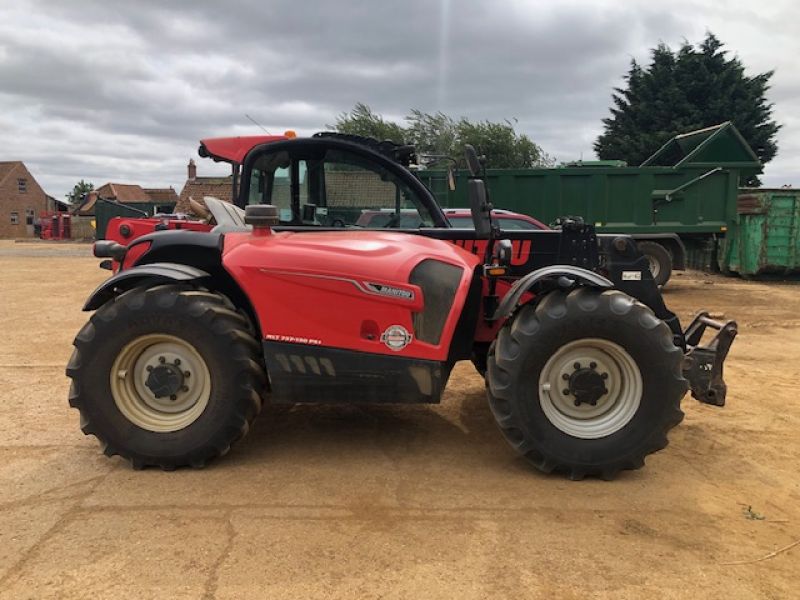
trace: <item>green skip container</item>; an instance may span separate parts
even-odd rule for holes
[[[790,274],[800,272],[800,189],[743,188],[737,198],[737,224],[721,242],[718,257],[720,269],[724,272],[734,272],[746,276],[765,274]]]

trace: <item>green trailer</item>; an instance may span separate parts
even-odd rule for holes
[[[596,225],[599,231],[631,234],[650,258],[665,261],[664,272],[668,275],[672,268],[684,268],[687,261],[721,237],[737,223],[737,198],[740,179],[761,172],[761,162],[731,122],[675,136],[639,167],[631,167],[620,161],[579,161],[552,168],[516,169],[489,169],[486,176],[494,206],[529,215],[545,222],[552,222],[563,215],[579,216]],[[449,190],[444,172],[420,171],[420,177],[434,192],[442,205],[448,207],[468,207],[466,173],[457,173],[455,190]]]
[[[166,204],[162,202],[158,203],[152,202],[130,202],[122,203],[112,200],[98,198],[95,205],[96,239],[101,240],[105,239],[105,234],[108,223],[113,217],[151,217],[157,212],[171,212],[174,204],[170,203]]]

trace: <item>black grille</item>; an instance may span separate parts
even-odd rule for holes
[[[413,321],[414,331],[416,338],[427,343],[438,344],[440,340],[443,328],[452,307],[454,297],[463,273],[461,268],[435,260],[429,259],[421,262],[411,272],[409,282],[420,287],[423,291],[424,303],[423,312],[414,314]]]

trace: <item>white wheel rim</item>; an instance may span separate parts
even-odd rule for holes
[[[649,268],[652,276],[655,280],[657,278],[660,272],[660,262],[652,255],[648,254],[646,256],[649,264]]]
[[[539,382],[539,401],[543,411],[551,423],[561,431],[576,438],[597,439],[614,434],[630,422],[639,408],[643,389],[641,373],[634,359],[618,344],[599,338],[586,338],[565,344],[552,355],[540,373]],[[607,374],[605,381],[606,392],[596,400],[596,406],[583,402],[576,406],[576,395],[563,393],[569,388],[569,377],[577,370],[575,364],[585,369],[591,365],[600,374]]]
[[[195,348],[187,342],[177,337],[163,334],[152,334],[139,337],[127,344],[120,352],[115,360],[110,374],[111,392],[117,408],[130,422],[146,430],[161,433],[177,431],[186,427],[198,419],[207,407],[211,392],[211,378],[207,365]],[[147,386],[148,377],[151,370],[165,364],[171,369],[180,370],[181,385],[172,395],[159,397]]]

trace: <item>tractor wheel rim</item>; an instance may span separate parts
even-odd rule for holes
[[[116,406],[129,421],[139,427],[153,432],[164,433],[177,431],[188,426],[198,419],[208,405],[211,393],[211,378],[207,365],[197,350],[189,343],[181,338],[164,334],[151,334],[136,338],[125,346],[116,357],[110,375],[111,391]],[[169,382],[159,389],[156,384],[158,379],[153,379],[154,371]]]
[[[660,262],[652,255],[648,254],[647,258],[652,277],[655,279],[657,278],[660,272]]]
[[[643,389],[641,373],[634,359],[619,345],[608,340],[597,338],[586,338],[568,343],[557,350],[546,363],[539,376],[539,399],[541,408],[552,425],[570,436],[585,439],[596,439],[612,435],[627,425],[635,415],[640,405]],[[578,400],[570,380],[579,369],[585,371],[590,368],[602,378],[606,391],[595,400],[595,406]]]

